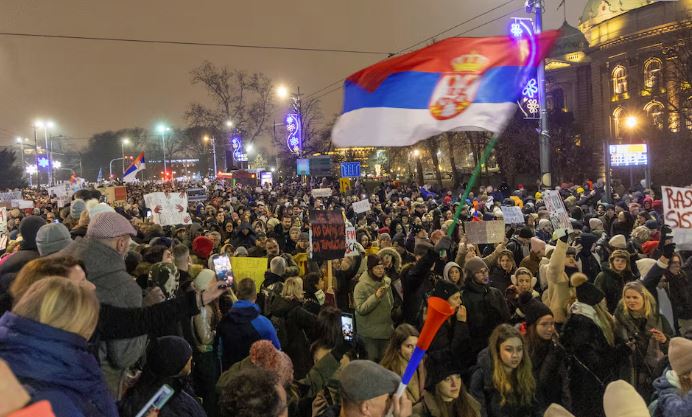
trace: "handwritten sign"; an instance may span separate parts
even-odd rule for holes
[[[357,239],[356,232],[356,228],[352,226],[348,226],[350,227],[346,227],[346,248],[345,257],[353,256],[358,256],[358,251],[356,248]]]
[[[251,278],[255,283],[257,291],[259,291],[260,287],[264,280],[264,275],[267,269],[267,259],[264,257],[260,258],[242,257],[231,257],[230,260],[233,272],[234,280],[238,282],[243,279],[247,278]]]
[[[494,221],[466,222],[464,224],[465,233],[469,243],[477,244],[494,243],[503,242],[505,237],[505,224],[503,220],[492,220]]]
[[[326,211],[316,211],[312,210],[310,213],[310,222],[311,226],[310,235],[310,242],[312,249],[312,260],[330,260],[343,258],[346,250],[346,236],[344,219],[341,211],[336,210]]]
[[[187,225],[191,224],[191,218],[187,211],[188,203],[186,193],[171,193],[157,192],[144,195],[145,204],[147,208],[151,209],[152,213],[153,222],[162,226],[173,225]]]
[[[554,230],[562,229],[566,229],[569,233],[573,232],[571,222],[563,201],[558,191],[552,190],[548,190],[543,193],[543,198],[546,208],[549,212],[550,220]]]
[[[515,206],[501,206],[501,210],[503,214],[504,223],[509,225],[516,224],[524,224],[525,222],[523,214],[520,207]]]
[[[692,188],[683,188],[666,186],[662,186],[662,198],[665,224],[671,227],[673,234],[673,240],[679,249],[688,250],[692,250]]]
[[[359,201],[352,203],[352,207],[355,213],[363,213],[371,210],[371,206],[369,201],[366,199],[364,200]]]
[[[314,189],[311,191],[311,195],[315,198],[319,198],[330,197],[332,194],[332,189],[330,188],[316,188],[318,189]]]
[[[204,201],[207,199],[206,190],[203,188],[191,188],[187,190],[188,201],[195,202]]]

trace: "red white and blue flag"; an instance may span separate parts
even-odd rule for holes
[[[536,36],[534,40],[524,39],[517,40],[506,36],[482,38],[449,38],[422,49],[386,60],[359,71],[347,78],[344,84],[344,108],[332,131],[332,140],[336,146],[409,146],[419,141],[450,130],[461,130],[501,132],[516,110],[516,101],[531,72],[544,58],[558,35],[558,31],[548,31]]]
[[[135,182],[137,173],[145,169],[146,165],[145,164],[144,152],[141,152],[133,161],[133,162],[128,168],[123,175],[123,182]]]

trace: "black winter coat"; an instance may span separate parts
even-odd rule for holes
[[[570,358],[570,390],[572,397],[572,411],[576,417],[603,417],[604,413],[602,400],[606,385],[617,379],[620,366],[619,355],[626,353],[609,345],[601,329],[589,318],[580,314],[572,314],[562,328],[561,342]]]
[[[551,403],[555,403],[559,404],[569,410],[572,404],[570,390],[566,352],[561,348],[549,341],[541,342],[531,355],[534,376],[536,383],[536,395],[539,406],[543,413]]]
[[[291,359],[293,363],[295,379],[302,379],[306,375],[313,365],[312,356],[310,353],[310,345],[312,338],[316,321],[316,316],[305,309],[300,301],[293,299],[288,299],[281,297],[277,297],[272,304],[272,321],[280,320],[284,325],[284,329],[279,329],[278,335],[282,345],[282,349]],[[282,330],[285,330],[286,334],[282,335]]]
[[[531,405],[521,406],[506,404],[501,406],[501,396],[499,392],[495,387],[493,383],[492,376],[493,371],[492,362],[488,350],[484,349],[478,356],[478,365],[472,377],[469,390],[471,394],[481,405],[481,417],[540,417],[544,414],[539,408],[535,400]]]
[[[637,278],[629,271],[625,270],[620,274],[609,268],[605,268],[597,276],[594,284],[602,291],[604,292],[608,310],[613,315],[621,299],[624,286],[627,282],[633,281]]]
[[[522,244],[517,237],[512,237],[507,244],[506,249],[512,252],[515,260],[515,265],[519,265],[525,257],[523,250]]]
[[[8,292],[9,288],[17,274],[25,264],[33,260],[39,258],[40,255],[36,249],[22,249],[11,255],[4,261],[0,267],[0,293]]]
[[[474,357],[483,349],[488,345],[488,338],[497,325],[509,322],[510,318],[510,314],[503,294],[499,290],[488,285],[482,285],[477,283],[470,279],[466,284],[465,289],[462,294],[463,303],[466,307],[469,326],[471,355]]]
[[[665,290],[672,304],[674,319],[674,328],[679,329],[678,320],[692,318],[692,280],[683,272],[677,275],[672,275],[668,270],[661,267],[658,263],[653,265],[645,277],[643,277],[643,283],[645,286],[654,297],[658,304],[658,295],[657,288],[663,280]]]
[[[192,390],[180,379],[166,378],[157,378],[143,373],[140,381],[127,392],[126,396],[119,404],[120,417],[135,417],[140,410],[164,383],[169,385],[175,390],[174,394],[161,410],[158,417],[206,417],[207,415],[202,407],[193,396]]]
[[[401,281],[403,293],[403,301],[402,308],[404,321],[416,327],[421,323],[418,322],[422,319],[420,316],[422,304],[425,298],[425,294],[433,288],[434,284],[434,274],[431,270],[438,257],[431,248],[422,258],[411,267],[405,270],[402,270]]]
[[[491,269],[490,274],[490,285],[495,288],[501,291],[502,294],[504,294],[507,288],[512,285],[511,277],[513,272],[507,272],[498,265],[494,265]]]

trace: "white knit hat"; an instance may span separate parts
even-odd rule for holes
[[[559,404],[553,403],[546,410],[543,417],[573,417],[575,416]]]
[[[607,386],[603,400],[603,404],[606,417],[649,417],[650,415],[646,404],[642,398],[637,392],[633,386],[622,380],[618,380],[611,383]]]

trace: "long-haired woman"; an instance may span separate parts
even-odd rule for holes
[[[416,328],[408,324],[400,324],[394,331],[385,350],[381,364],[385,368],[390,370],[401,376],[404,372],[418,340],[419,333]],[[421,400],[426,377],[424,364],[421,362],[406,389],[406,394],[414,406]]]
[[[619,337],[630,342],[632,353],[629,357],[629,363],[624,365],[622,377],[635,387],[643,398],[651,398],[653,378],[657,377],[654,370],[658,366],[658,362],[667,351],[668,343],[673,332],[664,316],[659,314],[653,297],[640,281],[634,281],[625,284],[622,294],[622,298],[615,312],[615,328]]]
[[[489,339],[489,346],[478,355],[478,367],[474,373],[471,381],[470,390],[472,394],[481,404],[481,409],[483,417],[525,417],[542,415],[536,401],[536,384],[533,374],[531,360],[522,335],[517,329],[507,324],[501,324],[494,329]]]

